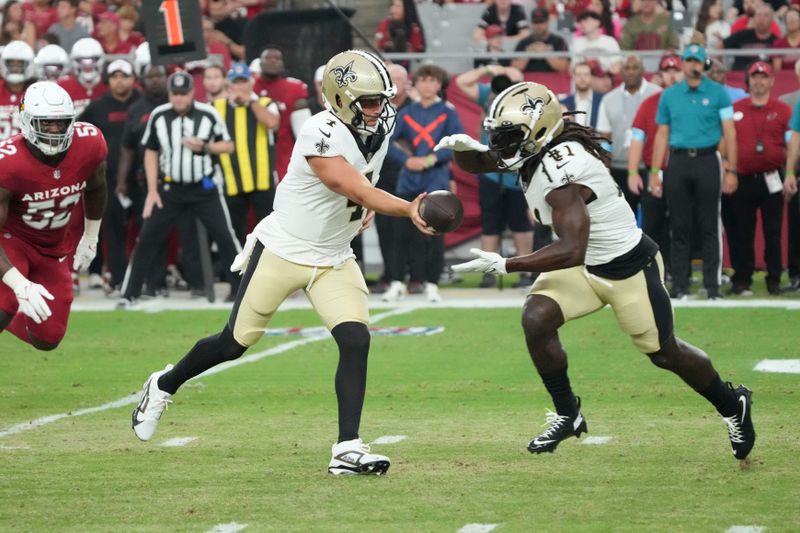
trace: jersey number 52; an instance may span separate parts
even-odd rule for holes
[[[28,210],[22,217],[23,221],[29,226],[35,229],[41,230],[48,229],[57,229],[67,225],[70,219],[72,207],[80,201],[81,193],[76,193],[65,197],[58,200],[58,205],[56,208],[56,199],[52,199],[41,201],[32,201],[28,203]]]

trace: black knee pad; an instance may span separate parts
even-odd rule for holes
[[[341,352],[351,354],[349,353],[367,354],[370,344],[370,334],[367,325],[359,322],[346,322],[340,324],[333,328],[331,332]]]

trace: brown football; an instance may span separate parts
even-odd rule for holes
[[[459,228],[463,220],[463,205],[456,195],[448,191],[441,190],[429,193],[422,201],[420,205],[420,215],[425,221],[439,233],[443,233],[453,231]]]

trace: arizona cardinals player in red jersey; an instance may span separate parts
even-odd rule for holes
[[[5,46],[0,54],[0,105],[0,141],[5,140],[18,133],[19,129],[15,114],[24,91],[32,82],[35,76],[34,63],[34,51],[26,42],[18,40],[9,43]]]
[[[285,76],[285,69],[282,51],[275,46],[269,45],[263,50],[260,57],[261,74],[255,81],[254,92],[260,96],[268,96],[278,104],[280,115],[280,124],[277,135],[276,151],[278,177],[282,180],[286,174],[296,137],[306,119],[310,118],[311,114],[308,104],[308,86],[303,82],[295,78]]]
[[[64,337],[73,296],[70,268],[85,268],[95,256],[99,231],[106,204],[106,142],[101,132],[93,125],[75,121],[76,113],[71,99],[64,89],[50,81],[40,81],[28,88],[19,107],[21,133],[0,143],[0,278],[0,331],[6,330],[40,350],[53,350]],[[84,233],[77,246],[67,236],[71,215],[82,197],[85,209]],[[74,254],[73,265],[66,260]]]

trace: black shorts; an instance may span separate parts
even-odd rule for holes
[[[487,235],[500,235],[507,227],[513,232],[525,232],[532,231],[532,226],[528,214],[528,206],[523,193],[521,189],[514,189],[505,187],[499,183],[489,179],[483,175],[479,175],[479,199],[481,214],[482,234]]]

